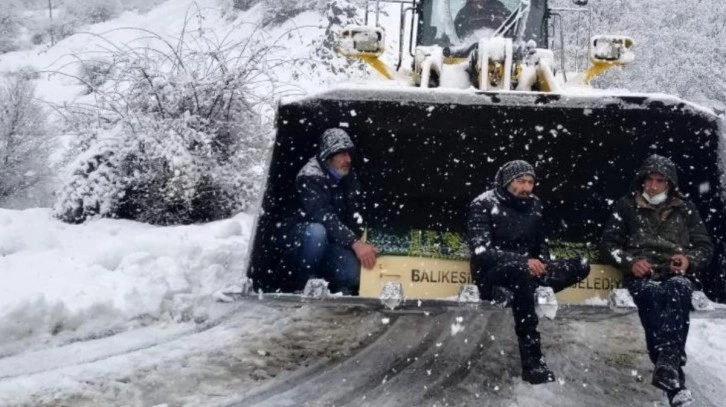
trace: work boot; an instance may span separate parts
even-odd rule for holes
[[[680,361],[680,356],[675,352],[668,349],[664,349],[659,353],[653,374],[652,383],[655,386],[666,391],[675,391],[681,389],[681,383],[679,375]]]
[[[539,332],[534,331],[530,333],[519,337],[519,347],[522,366],[522,380],[536,385],[555,381],[555,376],[545,363],[541,351]]]
[[[667,392],[667,395],[670,407],[683,407],[691,405],[695,401],[691,392],[691,391],[685,388],[681,388],[680,390],[676,390]]]

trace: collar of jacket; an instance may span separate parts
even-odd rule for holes
[[[654,206],[650,204],[643,198],[641,194],[636,193],[634,196],[637,207],[640,209],[654,210],[657,213],[660,220],[665,220],[672,213],[675,208],[683,207],[686,203],[679,196],[671,195],[666,202],[658,206]]]

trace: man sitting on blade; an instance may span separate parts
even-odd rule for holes
[[[652,155],[645,160],[631,183],[631,192],[617,201],[612,215],[607,224],[601,242],[601,258],[621,269],[625,286],[630,292],[637,307],[642,325],[644,329],[649,357],[655,365],[652,380],[653,385],[665,391],[672,406],[685,406],[693,401],[691,393],[685,386],[685,375],[682,368],[686,362],[685,346],[689,328],[689,315],[691,308],[691,295],[699,273],[709,265],[713,254],[713,246],[695,205],[683,196],[678,187],[678,178],[675,165],[670,159],[657,155]]]
[[[352,167],[351,155],[354,146],[348,134],[341,128],[329,128],[322,134],[317,152],[298,173],[295,180],[295,186],[299,209],[283,239],[288,259],[293,265],[296,290],[302,289],[309,278],[323,278],[329,282],[331,291],[354,295],[358,294],[361,264],[370,270],[375,265],[377,248],[360,240],[363,233],[362,220],[358,210],[359,185]]]
[[[503,288],[513,292],[512,307],[522,366],[522,379],[532,384],[540,384],[554,381],[555,377],[544,361],[541,349],[540,335],[537,329],[538,319],[535,310],[535,291],[538,286],[547,286],[558,292],[585,279],[590,271],[589,262],[580,258],[551,260],[543,226],[542,202],[532,193],[536,179],[533,166],[525,161],[517,160],[505,163],[497,172],[495,178],[495,187],[479,196],[471,203],[467,220],[468,241],[471,254],[471,268],[473,277],[483,299],[492,299],[494,292]]]

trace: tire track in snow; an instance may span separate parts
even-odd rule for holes
[[[543,320],[540,325],[546,359],[559,380],[547,385],[533,386],[521,381],[518,350],[510,311],[484,306],[477,310],[453,307],[441,314],[427,316],[422,313],[398,314],[395,322],[379,339],[360,349],[355,355],[299,377],[283,387],[269,386],[265,392],[224,405],[243,406],[408,406],[412,405],[457,406],[480,405],[509,407],[544,406],[550,405],[567,406],[659,405],[663,398],[663,394],[649,384],[652,366],[646,354],[642,330],[636,312],[619,314],[603,308],[585,307],[563,307],[555,321]],[[712,376],[691,387],[700,405],[711,406],[704,389],[723,393],[723,380]],[[449,328],[461,316],[465,330],[454,335]],[[720,313],[696,317],[723,319]]]

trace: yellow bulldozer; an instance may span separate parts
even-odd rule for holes
[[[339,35],[338,52],[364,61],[389,81],[335,87],[306,97],[280,102],[277,114],[277,131],[260,215],[256,223],[248,274],[263,292],[289,292],[292,269],[281,262],[275,236],[277,225],[296,208],[294,181],[296,173],[315,152],[320,134],[329,127],[346,128],[356,146],[354,164],[362,188],[366,238],[382,251],[374,270],[361,270],[360,297],[379,297],[387,282],[399,283],[406,299],[453,299],[471,280],[464,233],[466,210],[472,199],[488,188],[498,167],[509,160],[524,159],[534,164],[539,177],[535,192],[543,202],[552,254],[563,256],[575,253],[588,257],[593,265],[589,279],[557,295],[560,302],[583,303],[603,301],[621,283],[618,271],[598,262],[597,245],[614,200],[626,193],[633,174],[646,156],[656,153],[672,158],[687,183],[680,186],[697,204],[718,249],[706,285],[710,298],[725,301],[723,261],[726,232],[723,163],[724,138],[720,121],[714,112],[670,95],[615,92],[590,88],[591,79],[609,68],[633,61],[633,40],[625,36],[591,35],[587,48],[588,67],[578,72],[565,72],[565,46],[556,53],[552,46],[553,25],[566,10],[549,8],[547,0],[392,0],[367,2],[365,25],[345,27]],[[384,57],[386,33],[379,23],[382,3],[400,5],[399,56]],[[583,0],[576,0],[573,13],[584,11]],[[490,11],[477,12],[478,2]]]

